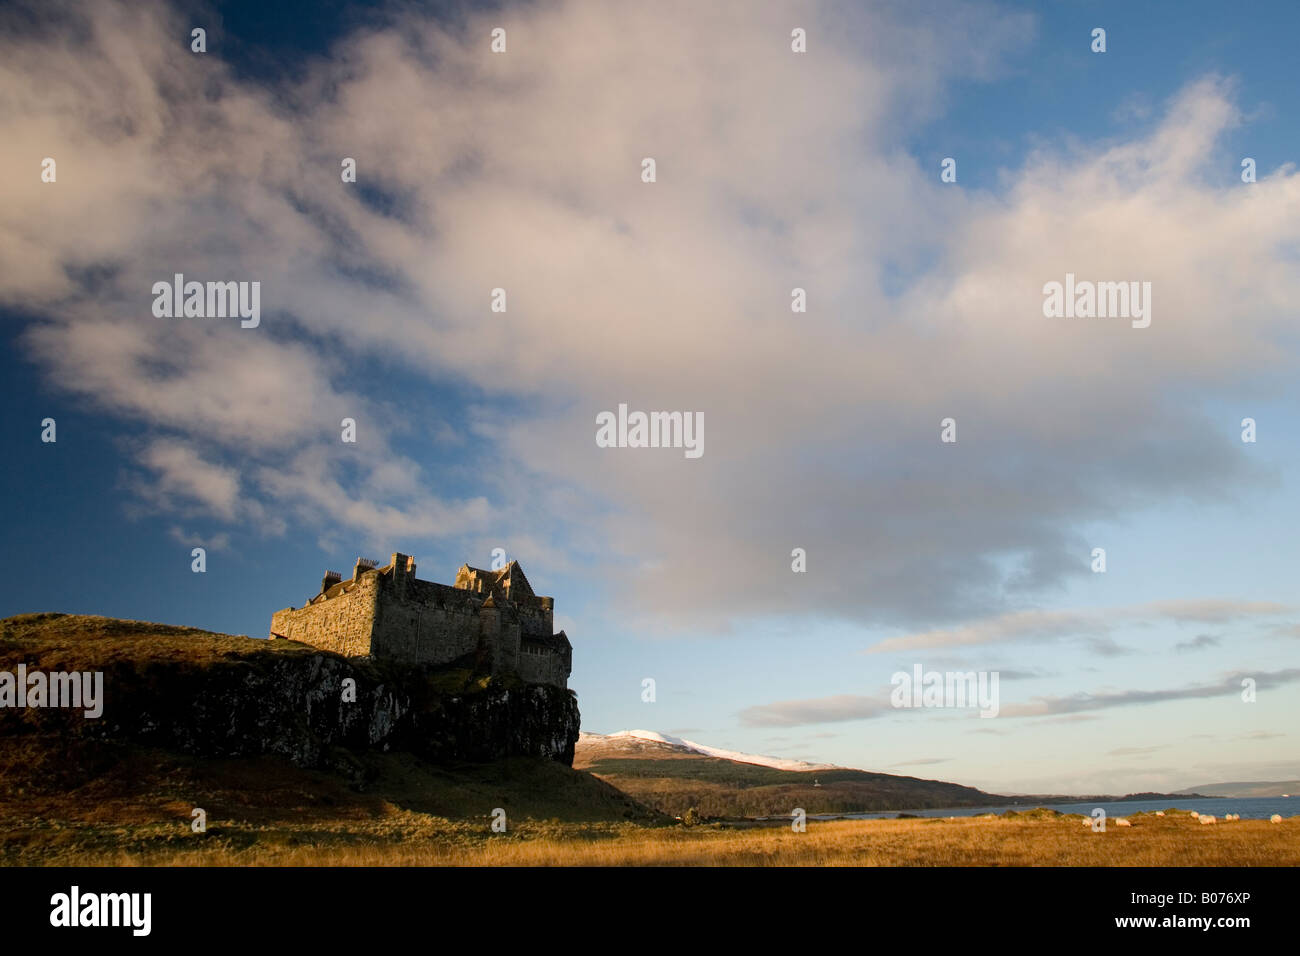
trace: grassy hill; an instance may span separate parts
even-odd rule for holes
[[[1278,797],[1285,794],[1300,797],[1300,780],[1285,781],[1227,782],[1204,785],[1177,792],[1181,794],[1195,794],[1207,796],[1245,798],[1257,798]]]
[[[0,865],[74,865],[148,860],[197,846],[239,859],[299,846],[333,850],[401,843],[418,838],[437,844],[475,844],[489,834],[493,809],[504,808],[512,834],[540,821],[597,826],[614,822],[651,824],[665,821],[604,782],[550,760],[518,757],[488,763],[438,767],[404,752],[363,756],[370,780],[360,789],[340,774],[301,769],[278,757],[208,759],[130,745],[81,743],[66,748],[58,738],[34,736],[0,738]],[[194,807],[207,812],[208,832],[197,835],[190,830]]]
[[[501,687],[463,668],[408,675],[323,653],[292,641],[267,641],[158,624],[72,615],[25,615],[0,621],[0,670],[97,670],[105,672],[103,718],[87,721],[80,711],[7,708],[0,712],[0,863],[48,864],[167,858],[167,848],[203,842],[235,857],[253,845],[343,847],[401,842],[418,833],[431,841],[482,840],[495,808],[505,809],[512,833],[528,820],[579,824],[664,822],[664,818],[604,782],[546,756],[508,755],[496,760],[434,759],[425,747],[403,746],[427,730],[447,734],[461,726],[444,715],[460,708],[476,734],[488,734],[494,721],[509,725],[519,712],[500,712],[496,690],[518,707],[519,687]],[[337,678],[344,673],[358,679],[360,717],[338,717]],[[197,836],[190,828],[194,807],[207,813],[208,832]],[[394,713],[407,720],[426,715],[396,736]],[[542,706],[530,712],[540,724],[549,712]]]

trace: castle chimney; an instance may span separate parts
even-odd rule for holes
[[[354,571],[352,581],[356,582],[364,572],[371,570],[376,566],[376,562],[372,559],[368,559],[363,557],[359,557],[354,567]]]
[[[321,593],[325,592],[331,587],[341,581],[341,573],[336,571],[327,570],[322,580]]]

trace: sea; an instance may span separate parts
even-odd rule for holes
[[[848,819],[892,819],[903,813],[921,817],[954,817],[999,814],[1012,810],[1021,812],[1041,806],[1064,813],[1090,815],[1095,808],[1101,807],[1109,819],[1138,813],[1174,809],[1186,812],[1194,811],[1222,818],[1225,814],[1240,814],[1242,819],[1267,819],[1276,814],[1286,817],[1300,816],[1300,794],[1287,797],[1239,798],[1218,798],[1172,797],[1153,800],[1113,801],[1008,805],[1004,806],[901,810],[836,814],[808,814],[810,820]]]

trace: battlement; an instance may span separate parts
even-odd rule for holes
[[[528,681],[566,687],[571,668],[572,647],[565,632],[553,633],[554,598],[536,595],[517,560],[496,571],[461,565],[451,586],[417,579],[414,557],[395,552],[383,568],[373,559],[357,558],[350,580],[333,571],[326,571],[319,591],[301,608],[288,607],[272,615],[270,636],[290,638],[351,657],[373,656],[419,663],[445,663],[470,656],[496,674],[514,674]]]

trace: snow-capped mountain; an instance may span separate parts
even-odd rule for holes
[[[835,764],[817,763],[778,757],[738,752],[712,747],[681,738],[648,730],[637,729],[616,732],[608,735],[581,733],[579,743],[592,744],[624,738],[631,738],[659,743],[712,757],[790,771],[808,771],[838,769]]]

